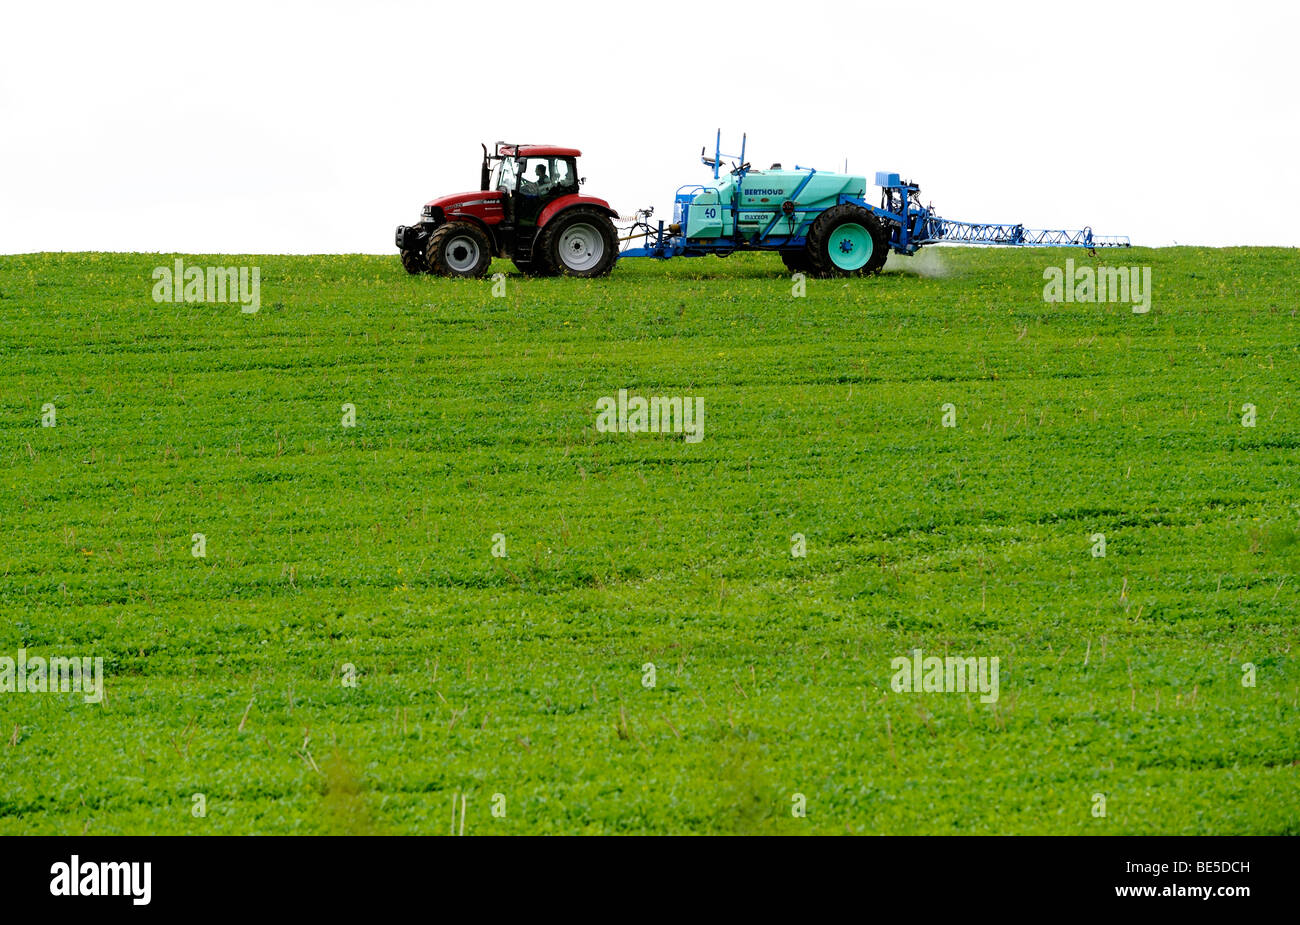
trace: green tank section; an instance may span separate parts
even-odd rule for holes
[[[714,181],[695,194],[686,210],[685,235],[688,239],[710,239],[733,236],[733,220],[738,222],[741,235],[748,238],[763,234],[786,236],[806,234],[808,226],[821,211],[837,204],[840,196],[847,195],[861,198],[865,196],[867,182],[864,176],[817,172],[809,178],[809,171],[755,170],[745,174],[737,191],[735,176],[725,176]],[[793,200],[797,209],[815,209],[786,217],[782,210],[783,204],[794,196],[797,190],[799,195]]]

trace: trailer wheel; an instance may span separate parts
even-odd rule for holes
[[[442,276],[468,278],[482,278],[486,273],[492,259],[491,246],[486,234],[475,223],[456,221],[441,225],[430,234],[426,250],[426,260],[431,272]]]
[[[797,250],[786,250],[780,251],[781,258],[786,268],[791,274],[798,273],[808,274],[812,272],[812,265],[806,248]]]
[[[860,276],[878,272],[888,248],[879,246],[882,241],[887,241],[887,233],[876,216],[866,209],[852,204],[842,204],[826,210],[813,222],[808,235],[808,251],[813,273],[820,277]]]
[[[594,209],[578,206],[566,210],[548,222],[542,231],[536,249],[556,272],[571,276],[587,278],[609,275],[618,256],[617,234],[610,217]]]
[[[873,236],[874,251],[863,271],[863,275],[877,275],[885,265],[890,252],[889,244],[892,236],[892,231],[890,225],[883,221],[878,221],[878,234]]]
[[[429,269],[425,259],[425,255],[422,251],[408,248],[400,250],[400,258],[403,268],[412,275],[428,274]]]

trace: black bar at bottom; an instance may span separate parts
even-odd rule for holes
[[[770,912],[773,904],[820,904],[827,913],[841,900],[869,910],[918,911],[917,903],[991,903],[985,909],[1033,911],[1104,908],[1183,913],[1194,906],[1217,916],[1294,901],[1295,840],[1287,838],[1203,837],[987,837],[842,839],[625,839],[613,843],[588,839],[494,839],[340,838],[18,837],[1,840],[0,893],[13,914],[45,905],[109,910],[128,915],[186,911],[247,912],[271,896],[290,902],[295,913],[375,912],[375,902],[426,901],[437,895],[534,906],[537,911],[595,904],[605,895],[665,912],[664,904],[708,893],[701,901],[735,910],[753,905]]]

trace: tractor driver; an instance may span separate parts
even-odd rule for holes
[[[548,171],[545,163],[538,163],[535,168],[535,176],[531,179],[525,174],[521,176],[520,192],[529,195],[541,195],[549,191],[554,184],[548,175]]]

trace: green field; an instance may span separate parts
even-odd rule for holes
[[[1300,257],[1294,249],[1173,249],[1106,252],[933,250],[874,279],[811,281],[800,299],[774,256],[622,263],[608,280],[526,279],[498,260],[506,284],[407,277],[394,257],[185,257],[187,264],[261,267],[261,307],[154,302],[152,272],[175,255],[37,255],[0,258],[0,656],[102,656],[106,697],[95,705],[76,693],[0,692],[0,833],[449,833],[461,793],[466,833],[1300,833],[1300,493]],[[1042,269],[1065,260],[1153,268],[1153,311],[1139,316],[1124,304],[1044,303]],[[596,432],[595,402],[624,388],[639,396],[702,396],[705,438]],[[918,647],[926,654],[1000,658],[1000,698],[891,690],[891,660]],[[791,556],[793,534],[806,536],[806,558]],[[356,427],[342,427],[344,402],[355,405]]]

